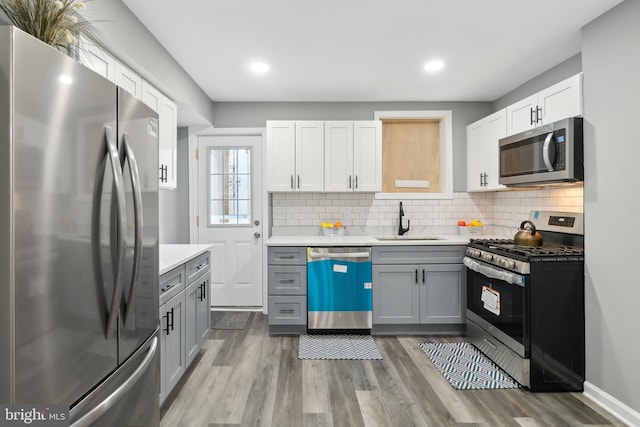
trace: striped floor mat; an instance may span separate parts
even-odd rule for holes
[[[456,389],[464,390],[481,389],[495,389],[518,388],[519,384],[473,346],[465,342],[457,342],[455,343],[424,343],[419,345],[421,349],[452,386]]]
[[[299,339],[299,359],[349,359],[356,360],[383,359],[382,355],[374,341],[373,337],[366,335],[324,335],[302,334]]]

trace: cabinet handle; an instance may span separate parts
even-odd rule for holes
[[[284,284],[291,284],[295,283],[295,279],[281,279],[279,282],[279,283]]]
[[[172,308],[170,312],[171,316],[171,320],[170,325],[168,323],[168,327],[170,326],[172,332],[174,329],[174,308]]]
[[[530,125],[534,125],[537,120],[537,118],[534,119],[534,116],[535,112],[533,108],[530,108]]]
[[[425,278],[425,269],[422,269],[422,283],[424,284],[426,283]]]
[[[420,283],[418,281],[418,270],[416,267],[415,272],[415,282],[416,284]]]
[[[279,312],[282,313],[293,313],[296,311],[293,309],[280,309]]]
[[[484,183],[485,188],[487,185],[488,187],[488,176],[485,172],[483,175]]]
[[[483,175],[482,173],[478,174],[480,175],[480,187],[484,186],[483,185]]]
[[[358,177],[356,174],[355,179],[355,189],[358,189]]]
[[[201,263],[203,264],[199,264],[194,267],[197,270],[199,270],[205,267],[206,267],[207,264],[205,263]]]
[[[169,336],[169,312],[167,312],[163,317],[166,321],[166,328],[163,328],[163,331],[165,331],[167,336],[168,334]]]
[[[542,122],[542,110],[538,105],[536,108],[536,123],[541,122]]]
[[[277,259],[286,260],[290,260],[295,258],[295,255],[280,255],[282,256],[278,256]]]
[[[297,175],[297,188],[300,189],[300,175]]]
[[[291,189],[294,189],[294,186],[293,175],[290,175],[290,185]]]
[[[349,181],[348,188],[351,189],[352,187],[352,175],[349,175]]]
[[[160,169],[160,182],[168,182],[168,166],[166,165],[161,165],[159,169]]]

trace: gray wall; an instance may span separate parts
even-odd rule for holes
[[[581,54],[577,54],[522,85],[510,92],[494,101],[493,106],[495,112],[508,106],[537,92],[576,74],[582,71]]]
[[[492,104],[487,102],[369,102],[324,102],[320,103],[310,102],[280,103],[257,102],[251,103],[227,103],[214,103],[213,126],[218,127],[264,127],[266,120],[373,120],[375,111],[434,110],[452,110],[453,165],[453,189],[457,192],[466,191],[466,126],[492,112]]]
[[[177,188],[174,190],[159,189],[159,239],[160,243],[189,243],[189,226],[188,215],[189,193],[188,152],[188,128],[178,128],[177,161]]]
[[[585,192],[586,316],[587,338],[586,342],[587,380],[640,413],[640,370],[638,366],[640,355],[640,338],[637,326],[640,322],[640,285],[638,277],[638,242],[640,238],[640,194],[637,175],[640,146],[638,139],[637,115],[640,110],[640,0],[627,0],[582,29],[582,51],[585,112]]]

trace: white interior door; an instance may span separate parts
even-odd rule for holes
[[[211,252],[211,306],[216,307],[261,307],[263,303],[262,268],[262,137],[258,135],[199,135],[198,140],[199,159],[198,164],[198,206],[199,218],[198,237],[200,243],[209,243],[213,245]]]

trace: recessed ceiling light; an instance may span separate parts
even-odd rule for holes
[[[255,62],[251,64],[251,69],[253,72],[260,73],[264,73],[268,71],[269,69],[269,65],[263,62]]]
[[[424,69],[429,72],[437,71],[443,68],[445,66],[444,65],[443,61],[437,60],[427,62],[424,66]]]
[[[64,84],[70,84],[72,83],[72,79],[71,76],[67,75],[62,75],[59,77],[59,81]]]

